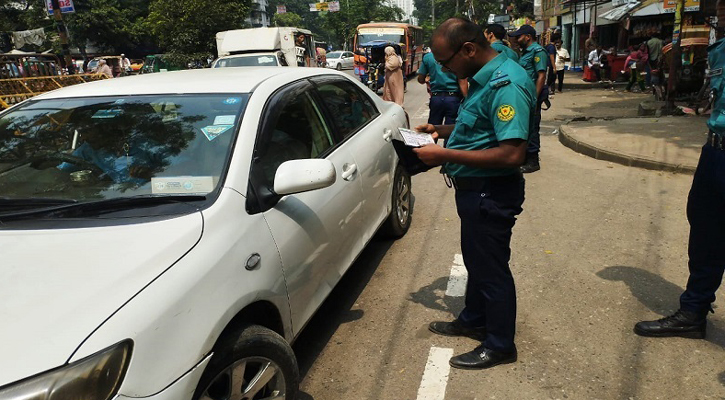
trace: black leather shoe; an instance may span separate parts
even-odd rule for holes
[[[451,358],[449,364],[453,367],[461,369],[484,369],[493,367],[497,365],[512,363],[517,361],[517,351],[507,352],[494,351],[483,346],[480,346],[470,352],[466,353]]]
[[[531,173],[540,170],[539,158],[538,154],[532,155],[527,154],[525,163],[519,168],[522,173]]]
[[[464,327],[457,319],[450,322],[438,321],[431,322],[429,325],[429,330],[437,334],[445,336],[459,336],[468,337],[476,340],[483,341],[486,336],[485,328],[472,328]]]
[[[655,337],[680,337],[698,339],[704,339],[706,335],[706,317],[692,312],[679,310],[672,315],[655,321],[642,321],[637,323],[634,328],[634,332],[640,336]]]

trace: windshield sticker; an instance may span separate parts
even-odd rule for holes
[[[94,115],[90,118],[101,119],[107,119],[116,117],[123,111],[120,109],[108,109],[106,110],[100,110],[93,114]]]
[[[235,115],[220,115],[215,117],[213,125],[233,125],[235,122]]]
[[[121,104],[125,103],[126,100],[124,99],[116,99],[118,100],[114,101],[114,104]]]
[[[214,180],[212,176],[180,176],[178,177],[152,177],[151,182],[152,194],[180,194],[201,193],[205,194],[211,192],[214,188]]]
[[[242,100],[239,98],[235,97],[231,97],[224,100],[223,103],[229,105],[237,104]]]
[[[274,63],[275,59],[274,57],[268,56],[264,56],[259,58],[259,62],[262,63]]]
[[[208,126],[201,129],[202,131],[209,141],[211,141],[220,135],[233,127],[233,125],[214,125],[212,126]]]

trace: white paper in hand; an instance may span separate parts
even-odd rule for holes
[[[407,146],[416,147],[421,147],[426,145],[435,143],[431,135],[426,133],[423,133],[404,128],[398,128],[400,133],[403,138],[404,142]]]

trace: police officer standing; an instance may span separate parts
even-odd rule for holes
[[[521,168],[522,172],[527,173],[538,171],[540,167],[539,161],[540,143],[541,106],[548,97],[548,87],[546,86],[547,68],[549,56],[547,52],[541,45],[536,42],[537,31],[530,25],[524,25],[516,31],[509,34],[509,36],[515,38],[522,51],[519,63],[527,72],[531,80],[535,83],[536,87],[537,100],[532,129],[528,145],[525,164]]]
[[[709,130],[707,143],[703,147],[688,198],[687,215],[691,230],[690,230],[688,254],[689,258],[689,277],[685,291],[680,297],[680,308],[674,314],[655,321],[643,321],[636,324],[634,330],[640,336],[667,337],[677,336],[692,338],[706,338],[706,318],[716,297],[715,294],[722,282],[725,265],[725,95],[725,78],[722,73],[725,66],[725,39],[722,35],[725,24],[725,0],[718,0],[717,5],[718,28],[720,39],[708,48],[709,73],[714,102],[710,118],[707,123]]]
[[[468,82],[464,79],[458,79],[453,73],[446,71],[442,71],[441,67],[435,60],[433,53],[429,52],[423,56],[421,65],[418,71],[417,81],[422,84],[426,84],[426,77],[429,77],[431,91],[430,108],[428,123],[436,125],[443,124],[445,118],[445,124],[454,124],[457,117],[460,104],[463,98],[467,95],[468,87]]]
[[[461,249],[468,276],[465,305],[458,318],[451,322],[432,322],[428,328],[434,333],[449,336],[465,336],[483,340],[482,344],[474,350],[451,358],[450,363],[455,368],[480,369],[517,361],[517,352],[514,342],[516,311],[516,297],[514,281],[509,265],[512,229],[524,201],[524,179],[518,168],[524,161],[531,114],[535,105],[535,87],[523,69],[514,61],[492,49],[479,26],[467,19],[451,18],[436,28],[432,38],[433,54],[444,70],[452,71],[459,79],[470,79],[468,96],[463,100],[455,126],[423,124],[416,130],[433,134],[434,138],[447,138],[447,149],[436,145],[428,145],[414,150],[420,159],[428,165],[443,165],[455,189],[456,206],[461,222]]]
[[[506,45],[502,41],[506,35],[506,30],[502,25],[498,24],[491,24],[486,26],[484,30],[484,34],[486,38],[489,42],[491,47],[499,53],[503,53],[514,61],[519,62],[519,57],[518,53]]]

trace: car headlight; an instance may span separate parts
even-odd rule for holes
[[[0,400],[108,400],[117,393],[129,364],[132,346],[132,342],[128,340],[117,344],[76,362],[51,371],[46,372],[0,389]]]

